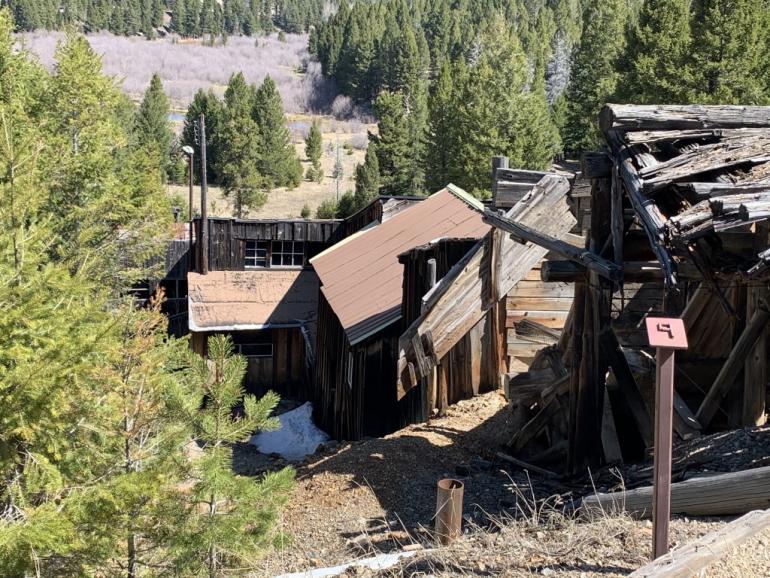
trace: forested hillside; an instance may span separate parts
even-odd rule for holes
[[[600,106],[609,100],[651,103],[766,103],[770,96],[767,60],[762,58],[768,47],[768,4],[762,0],[738,0],[728,3],[717,0],[561,0],[524,2],[516,0],[451,1],[447,0],[388,0],[347,2],[342,0],[337,13],[311,32],[310,50],[320,60],[325,74],[335,79],[343,91],[364,103],[372,103],[380,121],[380,133],[372,139],[377,151],[384,193],[411,193],[435,190],[450,180],[473,191],[488,188],[488,161],[494,154],[507,154],[513,165],[535,169],[546,167],[561,150],[573,155],[598,144],[594,122]]]
[[[277,27],[287,32],[302,32],[321,22],[327,0],[76,0],[1,0],[0,7],[9,6],[13,14],[18,31],[30,31],[40,29],[57,30],[73,26],[84,32],[107,31],[122,35],[142,34],[148,37],[155,36],[156,30],[168,23],[172,31],[183,36],[197,37],[205,35],[240,34],[250,35],[273,30]],[[166,19],[167,12],[171,15],[169,24]]]

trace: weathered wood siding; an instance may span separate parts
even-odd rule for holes
[[[312,397],[318,425],[336,439],[359,439],[365,436],[380,436],[391,432],[406,424],[401,415],[402,409],[409,410],[411,404],[397,401],[395,388],[398,330],[400,325],[396,323],[368,339],[351,347],[336,315],[321,292],[319,301],[314,389]]]
[[[280,328],[255,331],[241,331],[229,333],[237,350],[241,344],[270,344],[272,348],[272,357],[247,357],[247,371],[244,385],[248,393],[260,396],[271,390],[283,397],[300,400],[307,399],[310,394],[308,386],[310,377],[306,367],[306,351],[304,339],[299,328]],[[192,350],[201,355],[207,355],[207,339],[214,333],[192,333]]]
[[[305,257],[306,261],[345,237],[343,222],[336,220],[264,220],[254,221],[231,219],[209,218],[209,270],[244,270],[245,242],[251,240],[301,241],[305,243]],[[194,223],[195,239],[200,239],[201,219],[196,219]],[[195,242],[195,264],[200,262],[200,244]]]

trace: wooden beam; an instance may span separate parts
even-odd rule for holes
[[[770,510],[755,510],[693,541],[681,546],[630,574],[628,578],[690,578],[701,575],[702,570],[737,546],[770,527]]]
[[[495,172],[495,177],[497,181],[507,181],[514,182],[529,183],[533,186],[542,180],[542,178],[549,174],[545,172],[517,169],[513,169],[502,167],[498,167]]]
[[[603,178],[607,178],[611,177],[613,165],[611,157],[605,152],[590,152],[582,154],[581,161],[581,169],[583,178],[590,179]]]
[[[741,422],[742,426],[751,426],[764,425],[765,420],[766,395],[768,378],[767,363],[767,330],[763,330],[749,353],[744,365],[744,377],[742,417]],[[751,319],[768,297],[768,288],[766,284],[761,282],[754,282],[747,286],[746,318]],[[755,248],[767,246],[768,236],[768,223],[757,223],[754,240]]]
[[[765,303],[760,303],[756,309],[752,317],[737,341],[730,354],[696,413],[696,418],[703,428],[708,427],[719,408],[721,401],[734,385],[739,373],[744,367],[747,358],[770,321],[770,311]]]
[[[613,263],[589,251],[579,249],[573,245],[551,236],[537,231],[524,224],[513,221],[513,220],[486,209],[483,219],[487,223],[510,234],[523,242],[527,241],[555,252],[595,272],[612,281],[619,281],[622,271]]]
[[[540,272],[541,280],[545,282],[556,282],[573,283],[585,279],[586,270],[584,266],[573,261],[546,260],[542,262]],[[664,277],[660,264],[656,261],[641,261],[633,262],[625,261],[623,265],[623,282],[630,283],[662,282]]]
[[[631,369],[614,332],[611,330],[604,333],[601,337],[600,345],[608,357],[611,368],[624,399],[627,404],[646,447],[652,447],[654,431],[653,423]]]
[[[654,130],[673,130],[735,128],[770,128],[770,107],[754,106],[712,105],[660,105],[608,104],[601,111],[599,117],[599,125],[602,131],[616,130],[627,131]]]
[[[671,513],[699,516],[715,516],[738,515],[757,509],[764,509],[770,507],[770,467],[698,477],[671,485]],[[627,491],[586,496],[581,503],[584,513],[607,512],[626,512],[635,517],[648,518],[652,516],[652,500],[653,488],[650,486]]]
[[[614,131],[610,131],[605,135],[615,156],[615,161],[625,186],[625,190],[648,238],[652,249],[659,261],[663,270],[666,285],[673,289],[677,284],[676,267],[664,243],[663,234],[667,220],[652,200],[643,194],[643,183],[637,171],[637,166],[653,166],[657,161],[650,154],[637,148],[628,147],[623,143],[621,135]]]
[[[515,453],[521,450],[547,427],[552,417],[560,410],[560,405],[556,397],[552,397],[541,406],[541,409],[511,438],[510,447],[511,452]]]
[[[431,359],[415,363],[415,358],[424,358],[426,354],[412,338],[416,335],[432,334],[433,356],[440,359],[482,319],[490,309],[535,267],[547,253],[547,248],[531,243],[523,244],[512,240],[502,231],[492,230],[442,278],[424,299],[425,309],[399,338],[399,348],[397,392],[400,400],[416,383],[408,369],[408,363],[412,361],[418,380],[426,375],[434,363]],[[530,226],[549,235],[563,236],[576,224],[566,200],[570,185],[566,178],[556,175],[546,175],[507,215],[526,226]]]

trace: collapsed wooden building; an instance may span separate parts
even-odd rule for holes
[[[598,120],[608,149],[583,158],[583,175],[591,180],[590,224],[584,248],[576,252],[511,219],[488,212],[486,220],[513,237],[547,246],[556,256],[543,264],[543,281],[574,283],[574,300],[561,340],[539,353],[528,371],[510,379],[508,390],[521,425],[509,448],[527,460],[576,473],[585,467],[639,458],[652,446],[655,366],[642,325],[646,315],[683,317],[691,347],[676,357],[675,434],[682,439],[713,429],[761,424],[765,421],[768,347],[768,222],[770,215],[770,108],[730,106],[652,106],[607,105]],[[547,176],[536,187],[546,186]]]

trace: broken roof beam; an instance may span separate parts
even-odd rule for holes
[[[582,250],[562,240],[537,231],[523,224],[489,210],[485,210],[484,221],[489,224],[508,233],[521,242],[530,242],[557,253],[574,262],[612,281],[619,281],[622,277],[622,270],[614,263],[587,250]]]
[[[663,234],[667,220],[658,208],[652,199],[646,197],[643,193],[643,183],[637,171],[636,164],[643,168],[647,166],[651,166],[657,162],[653,156],[639,146],[630,147],[623,144],[621,133],[611,130],[605,135],[613,153],[628,197],[650,242],[650,246],[658,259],[663,270],[665,283],[668,288],[673,288],[677,286],[676,266],[664,243]]]
[[[735,184],[735,185],[718,182],[680,182],[674,184],[675,189],[685,194],[692,194],[698,200],[703,200],[715,197],[729,196],[770,192],[770,183],[760,184]]]
[[[770,108],[761,106],[715,105],[711,106],[695,105],[660,105],[608,104],[601,111],[599,117],[599,126],[604,133],[614,130],[624,131],[708,129],[756,128],[770,128]]]

